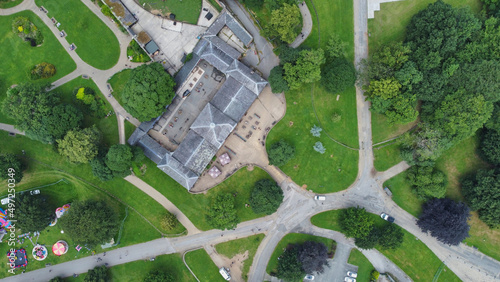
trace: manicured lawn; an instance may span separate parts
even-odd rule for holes
[[[199,280],[200,281],[208,281],[212,282],[219,281],[225,281],[219,272],[219,267],[214,264],[210,257],[204,249],[197,249],[199,250],[192,251],[185,254],[185,260],[190,269],[191,269]]]
[[[64,30],[67,34],[66,38],[69,43],[73,43],[78,47],[75,51],[83,61],[99,69],[108,69],[114,66],[118,61],[120,53],[120,49],[118,40],[110,29],[86,6],[79,0],[68,0],[64,1],[50,0],[35,0],[38,6],[44,6],[48,11],[48,17],[54,17],[61,25],[58,30]]]
[[[372,264],[370,262],[360,251],[356,249],[352,249],[347,263],[358,266],[357,276],[356,281],[363,282],[369,282],[371,277],[371,273],[374,268]]]
[[[235,201],[235,207],[237,210],[237,215],[241,222],[264,216],[264,214],[255,214],[252,209],[244,206],[249,202],[250,194],[256,181],[265,178],[272,179],[266,172],[259,168],[255,167],[253,171],[249,171],[245,168],[241,169],[228,179],[216,187],[211,189],[205,194],[191,194],[183,187],[155,166],[153,162],[148,159],[145,162],[148,168],[146,174],[140,177],[164,195],[186,215],[193,223],[198,228],[202,230],[208,230],[213,228],[206,222],[205,214],[207,209],[210,205],[213,198],[219,193],[227,193],[236,194]]]
[[[285,236],[281,240],[276,247],[267,265],[266,272],[272,275],[277,272],[278,257],[282,255],[285,249],[290,245],[301,244],[307,241],[321,242],[328,248],[329,252],[334,254],[336,246],[336,242],[333,240],[327,238],[315,236],[307,234],[297,233],[290,233]]]
[[[218,253],[227,257],[231,258],[238,254],[242,254],[248,251],[248,257],[243,263],[242,277],[244,280],[248,280],[248,273],[253,261],[254,256],[261,242],[264,237],[264,233],[248,237],[227,242],[216,245],[215,247]]]
[[[106,105],[106,113],[110,112],[113,113],[113,109],[109,103],[105,98],[95,83],[90,79],[84,79],[79,77],[62,85],[52,91],[59,93],[59,94],[65,103],[72,103],[81,108],[83,112],[88,111],[86,107],[77,102],[74,92],[75,89],[83,87],[88,87],[93,89],[98,97],[104,101]],[[112,114],[108,117],[100,118],[95,117],[89,114],[84,114],[84,127],[88,127],[95,124],[103,135],[103,143],[109,146],[119,143],[118,125],[116,115]]]
[[[50,83],[72,72],[76,67],[76,65],[60,44],[52,33],[44,23],[31,11],[24,11],[14,15],[6,16],[0,16],[0,45],[2,49],[0,53],[0,62],[2,62],[2,68],[0,68],[0,103],[6,96],[6,91],[11,85],[18,84],[30,81],[28,74],[31,67],[42,62],[47,62],[56,66],[56,74],[52,78],[36,80],[40,83]],[[34,23],[44,36],[44,41],[42,45],[38,47],[32,47],[26,42],[12,32],[12,21],[19,16],[27,17]],[[0,110],[0,122],[13,124],[15,122],[6,116]]]
[[[372,126],[372,139],[374,144],[385,141],[398,136],[404,133],[409,130],[417,124],[417,121],[405,124],[390,124],[387,119],[384,115],[371,112]]]
[[[386,143],[391,145],[383,145],[373,148],[374,158],[374,166],[377,171],[384,171],[388,169],[397,164],[403,160],[400,156],[400,143],[398,142],[393,143],[392,142]]]
[[[197,24],[198,18],[201,11],[202,1],[198,0],[169,1],[143,0],[138,0],[139,4],[142,6],[145,4],[144,8],[149,11],[155,14],[161,13],[163,16],[167,16],[171,13],[175,14],[176,20],[185,22],[193,24]]]
[[[121,98],[121,94],[124,89],[126,83],[130,77],[132,70],[130,69],[126,69],[113,75],[108,81],[111,86],[113,90],[113,96],[123,107],[123,102]]]
[[[3,2],[5,1],[0,2],[0,9],[5,9],[13,7],[19,5],[24,0],[10,0]]]
[[[377,249],[398,266],[409,276],[415,281],[432,281],[435,273],[441,264],[441,262],[437,256],[423,243],[419,240],[415,240],[415,237],[410,233],[405,230],[402,231],[405,233],[403,243],[399,249],[391,250]],[[334,210],[322,213],[321,213],[311,218],[311,222],[315,225],[319,227],[333,230],[340,231],[338,220],[341,210]],[[446,267],[439,277],[439,281],[460,281],[460,279],[451,271]],[[384,224],[385,222],[378,215],[372,214],[376,224]]]

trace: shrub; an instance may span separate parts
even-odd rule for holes
[[[13,20],[12,24],[12,28],[13,32],[19,36],[19,37],[25,41],[29,41],[32,47],[42,44],[44,39],[39,29],[26,17],[18,17]]]
[[[371,273],[371,279],[376,280],[379,278],[380,274],[377,270],[373,270]]]
[[[326,149],[320,141],[318,141],[318,143],[317,141],[313,147],[313,149],[321,154],[324,154],[326,151]]]
[[[282,139],[276,143],[275,143],[270,147],[268,152],[269,162],[271,165],[280,166],[285,165],[290,159],[294,157],[295,149],[296,148]]]
[[[322,128],[319,127],[315,125],[311,128],[310,133],[315,137],[320,137],[321,135]]]
[[[30,72],[30,76],[32,80],[48,78],[54,76],[56,73],[56,69],[54,65],[46,62],[42,62],[42,63],[36,65],[32,67]]]
[[[177,225],[178,222],[176,216],[173,214],[167,211],[167,213],[163,216],[161,220],[161,224],[162,228],[168,231],[174,229]]]
[[[252,210],[256,213],[264,213],[268,215],[274,213],[279,207],[284,197],[282,189],[278,186],[276,182],[268,179],[263,179],[256,182],[250,196],[250,203]]]

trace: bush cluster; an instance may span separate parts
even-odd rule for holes
[[[56,69],[54,65],[46,62],[42,62],[42,63],[36,65],[31,68],[30,74],[30,78],[33,80],[48,78],[54,76],[56,73]]]
[[[13,32],[26,41],[30,42],[31,46],[35,47],[42,44],[44,39],[42,34],[38,28],[26,17],[18,17],[13,20],[12,24],[12,28]]]

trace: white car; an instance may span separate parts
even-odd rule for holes
[[[344,280],[346,282],[356,282],[356,279],[354,278],[348,277],[346,276]]]
[[[9,203],[9,199],[11,199],[14,197],[9,197],[1,199],[1,201],[0,201],[2,205],[7,205]]]
[[[357,273],[356,272],[348,271],[347,272],[347,276],[354,278],[357,278]]]
[[[310,281],[314,280],[315,276],[314,278],[314,275],[310,274],[307,274],[304,278],[304,280],[309,280]]]
[[[36,189],[38,190],[32,190],[30,191],[30,195],[36,195],[40,194],[40,190]]]
[[[315,200],[324,201],[326,200],[326,197],[322,195],[316,195],[314,198]]]

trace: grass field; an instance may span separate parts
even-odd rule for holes
[[[119,103],[119,104],[123,106],[123,101],[121,98],[121,94],[124,89],[126,83],[130,77],[132,70],[130,69],[125,69],[113,75],[108,81],[111,86],[113,90],[113,96]]]
[[[78,107],[84,112],[88,111],[86,107],[76,102],[76,98],[73,92],[76,88],[87,87],[92,88],[95,92],[97,96],[105,102],[106,108],[105,113],[109,112],[113,113],[113,109],[109,103],[105,98],[95,83],[90,79],[84,79],[80,77],[68,82],[53,90],[61,96],[63,102],[75,104]],[[103,143],[109,146],[119,143],[118,125],[116,115],[112,114],[108,117],[100,118],[96,118],[89,114],[85,114],[83,127],[91,127],[94,123],[103,135]]]
[[[126,120],[124,123],[125,123],[125,137],[127,141],[128,139],[135,130],[136,128],[136,126]]]
[[[0,68],[0,101],[3,101],[6,96],[6,91],[11,85],[18,84],[30,81],[28,74],[31,67],[42,62],[47,62],[55,65],[57,72],[52,78],[36,80],[40,83],[50,83],[72,72],[76,67],[76,65],[60,44],[46,25],[31,11],[24,11],[22,12],[8,16],[0,16],[0,44],[3,51],[0,54],[0,60],[2,63],[2,68]],[[12,21],[19,16],[27,17],[34,23],[44,36],[44,41],[42,45],[38,47],[32,47],[26,42],[12,32]],[[0,122],[13,124],[15,122],[0,112]]]
[[[374,144],[391,139],[400,135],[409,130],[417,124],[417,121],[405,124],[390,124],[385,116],[381,114],[371,112],[372,124],[372,139]]]
[[[79,0],[67,0],[62,2],[55,0],[35,0],[38,6],[44,6],[48,11],[48,17],[53,17],[61,23],[60,30],[64,30],[67,34],[66,38],[69,43],[73,43],[78,47],[75,51],[83,61],[98,69],[108,69],[114,66],[118,61],[120,53],[120,49],[118,40],[110,29],[86,6]]]
[[[398,266],[409,276],[415,281],[432,281],[434,275],[441,263],[438,257],[423,243],[419,240],[415,240],[415,236],[403,229],[404,235],[404,240],[402,246],[395,250],[391,250],[377,249]],[[318,214],[311,218],[311,222],[318,227],[339,231],[341,230],[338,221],[341,210],[334,210]],[[445,267],[445,269],[441,274],[438,281],[461,281],[452,271]],[[373,214],[372,215],[376,225],[381,225],[386,222],[377,215]]]
[[[204,249],[199,249],[197,250],[191,251],[185,254],[185,261],[189,267],[200,281],[208,281],[212,282],[221,281],[225,281],[219,272],[219,267],[214,264],[210,257]]]
[[[386,143],[390,145],[383,145],[373,148],[374,158],[374,166],[377,171],[384,171],[388,169],[397,164],[403,160],[400,155],[400,145],[399,141],[394,143]]]
[[[148,168],[147,172],[144,176],[140,176],[143,180],[152,186],[169,199],[175,205],[201,230],[208,230],[213,228],[206,222],[205,214],[207,209],[210,205],[213,198],[219,193],[225,193],[238,194],[235,198],[235,207],[237,210],[237,215],[241,222],[264,216],[266,214],[255,214],[251,208],[244,207],[249,201],[251,191],[256,181],[266,178],[271,179],[267,173],[256,166],[253,171],[249,171],[245,168],[241,169],[228,179],[214,188],[210,189],[206,194],[191,194],[183,187],[155,166],[153,162],[148,159],[145,162]]]
[[[290,245],[297,244],[301,244],[307,241],[321,242],[327,246],[329,251],[330,252],[335,253],[336,242],[330,239],[322,237],[315,236],[307,234],[297,233],[289,233],[283,237],[276,247],[269,261],[266,269],[267,273],[272,274],[277,272],[278,257],[282,255],[283,251]]]
[[[19,5],[24,0],[9,0],[5,1],[1,1],[0,4],[0,9],[5,9],[13,7]]]
[[[171,1],[142,0],[138,0],[139,4],[149,11],[154,14],[160,13],[164,16],[167,16],[171,13],[175,14],[177,21],[181,21],[193,24],[197,24],[198,18],[201,11],[202,4],[202,0],[193,0]],[[215,6],[216,8],[219,6]]]
[[[370,282],[371,274],[372,270],[374,270],[373,266],[370,262],[360,251],[356,249],[352,249],[347,263],[358,266],[357,274],[358,274],[356,281],[363,282]]]
[[[248,280],[248,273],[253,262],[254,256],[261,242],[264,237],[264,233],[256,235],[219,244],[215,246],[218,253],[227,257],[227,258],[231,258],[238,254],[243,254],[248,251],[248,257],[243,263],[242,277],[245,281]]]

